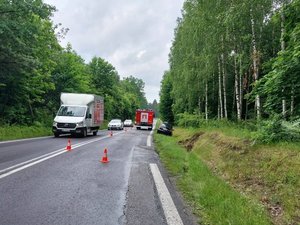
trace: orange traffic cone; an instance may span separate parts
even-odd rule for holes
[[[107,156],[107,148],[105,148],[104,151],[104,157],[103,155],[102,160],[99,160],[103,163],[108,163],[109,161],[108,157]]]
[[[67,151],[71,151],[72,146],[71,148],[71,142],[69,138],[66,148]]]

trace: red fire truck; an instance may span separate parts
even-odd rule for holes
[[[136,129],[145,129],[152,130],[153,124],[153,122],[155,115],[154,111],[151,109],[137,109],[136,111],[136,115],[135,119]]]

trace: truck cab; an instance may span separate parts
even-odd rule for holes
[[[96,135],[99,128],[103,121],[104,117],[104,107],[103,98],[99,96],[88,94],[62,93],[61,96],[61,105],[54,119],[52,130],[55,137],[57,137],[61,134],[65,134],[80,135],[84,137],[89,133]]]
[[[151,109],[137,109],[136,111],[136,115],[135,119],[136,129],[143,129],[152,130],[153,126],[153,122],[155,115],[154,111]]]

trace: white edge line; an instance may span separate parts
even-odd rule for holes
[[[156,125],[156,123],[154,123],[154,127],[153,127],[151,132],[150,133],[147,138],[147,146],[150,147],[151,147],[152,140],[152,136]]]
[[[153,176],[157,191],[167,222],[168,225],[183,225],[183,223],[178,212],[170,194],[166,186],[159,170],[157,164],[148,164],[150,165],[150,169]]]
[[[27,161],[21,163],[2,170],[0,172],[0,179],[15,173],[32,166],[49,159],[66,152],[69,152],[63,148],[50,153],[48,153],[46,154]],[[93,142],[99,141],[108,137],[103,137],[89,141],[84,142],[76,144],[72,146],[72,149],[76,149],[77,148]],[[18,168],[16,169],[13,168]],[[10,171],[8,172],[5,171]]]
[[[28,138],[22,139],[18,139],[6,141],[0,141],[0,144],[4,144],[8,143],[19,142],[23,141],[34,140],[45,139],[53,137],[54,136],[45,136],[43,137]]]

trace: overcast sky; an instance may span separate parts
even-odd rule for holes
[[[53,20],[55,24],[62,23],[62,27],[70,29],[64,40],[61,41],[62,46],[66,46],[66,43],[70,42],[73,48],[87,63],[95,56],[103,58],[114,66],[122,79],[131,75],[141,79],[145,82],[145,91],[148,102],[153,102],[154,98],[159,101],[159,96],[160,84],[164,71],[169,69],[168,60],[168,56],[174,35],[174,30],[177,18],[181,16],[181,11],[184,0],[84,0],[43,0],[47,3],[54,6],[58,9],[54,14]]]

